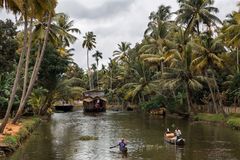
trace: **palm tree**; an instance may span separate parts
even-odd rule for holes
[[[93,32],[88,32],[84,34],[86,35],[83,37],[84,39],[82,46],[84,49],[86,46],[87,50],[87,62],[88,72],[90,72],[89,61],[89,51],[90,51],[97,46],[95,46],[96,42],[96,34],[95,36]],[[91,78],[89,74],[89,84],[90,90],[92,89],[91,82]]]
[[[236,48],[237,58],[237,73],[239,73],[239,55],[238,51],[240,47],[240,31],[239,33],[240,27],[240,12],[233,12],[232,16],[231,14],[230,17],[230,21],[229,19],[223,28],[222,31],[223,34],[222,37],[228,46]]]
[[[98,63],[100,58],[101,60],[103,57],[102,58],[102,53],[101,52],[97,50],[98,51],[94,52],[96,53],[91,56],[94,57],[96,61],[97,67],[98,69],[98,64],[100,63]],[[98,86],[98,70],[97,72],[97,88]]]
[[[127,52],[130,48],[131,43],[127,42],[121,42],[121,44],[118,44],[118,50],[116,50],[113,52],[114,60],[122,62],[126,62],[128,58]]]
[[[75,33],[79,34],[82,32],[77,28],[73,28],[73,24],[74,22],[73,20],[69,21],[69,16],[63,13],[57,13],[53,19],[53,21],[57,24],[52,26],[55,27],[51,29],[56,32],[56,31],[60,30],[62,31],[57,33],[58,37],[60,43],[64,43],[61,45],[59,46],[65,47],[69,47],[71,43],[72,45],[77,39],[77,37],[70,33]]]
[[[157,82],[152,79],[153,74],[152,73],[143,63],[139,61],[135,61],[134,64],[131,64],[130,69],[131,75],[127,75],[126,73],[122,73],[122,75],[125,75],[127,79],[131,77],[131,82],[129,82],[122,86],[123,90],[124,89],[128,91],[125,93],[125,99],[131,99],[132,101],[135,100],[139,103],[143,102],[145,101],[145,97],[149,97],[148,96],[156,93],[158,89]],[[126,70],[122,70],[122,72],[129,72]]]
[[[209,33],[207,33],[200,36],[199,39],[196,39],[195,42],[191,43],[193,47],[195,55],[195,59],[192,61],[192,65],[196,71],[199,71],[204,73],[207,78],[209,69],[212,70],[217,67],[219,68],[223,68],[223,61],[218,55],[222,53],[226,52],[226,51],[222,43],[218,40],[214,40]],[[215,99],[210,82],[207,79],[207,81],[212,98],[214,105],[215,110],[218,114],[218,110],[216,104]],[[220,94],[216,81],[214,74],[215,73],[212,73],[213,83],[216,88],[217,88],[218,94]],[[220,106],[222,110],[223,111],[221,102],[220,101]]]
[[[145,42],[144,40],[141,48],[140,48],[139,52],[144,54],[141,54],[141,58],[146,62],[151,65],[159,66],[160,63],[162,74],[163,72],[164,55],[166,51],[166,50],[168,47],[169,39],[168,41],[168,36],[170,24],[166,22],[158,21],[156,26],[151,26],[153,27],[145,32],[145,34],[151,33],[150,34],[145,36]]]
[[[56,6],[56,2],[55,0],[47,3],[41,3],[41,6],[37,0],[35,1],[29,1],[25,0],[21,1],[15,1],[9,0],[11,1],[5,1],[5,0],[0,2],[0,6],[2,6],[13,11],[14,13],[19,12],[22,14],[24,21],[24,40],[22,53],[21,53],[17,69],[16,77],[15,78],[14,83],[9,101],[7,111],[5,115],[4,119],[0,127],[0,133],[2,133],[3,132],[6,125],[7,124],[10,113],[16,92],[17,87],[20,76],[20,71],[22,67],[24,59],[25,53],[26,55],[27,48],[28,20],[29,17],[33,18],[34,17],[38,17],[36,18],[43,17],[43,15],[44,11],[48,10],[48,11],[55,6]],[[34,10],[36,10],[38,14],[32,15],[34,14],[32,14]],[[31,41],[30,39],[29,43]],[[44,51],[44,46],[43,49]]]
[[[32,91],[34,85],[37,78],[38,72],[40,68],[40,67],[44,54],[47,43],[48,37],[49,34],[52,17],[53,17],[55,13],[54,10],[56,6],[56,1],[54,0],[55,1],[50,1],[44,5],[46,5],[46,7],[43,13],[45,13],[43,17],[40,19],[43,21],[47,21],[47,24],[44,36],[41,38],[43,39],[39,41],[42,42],[42,46],[40,52],[39,56],[36,59],[36,60],[31,78],[29,82],[29,83],[25,96],[20,103],[20,105],[16,114],[14,118],[12,123],[14,123],[15,124],[20,117],[26,103],[28,98],[30,95]],[[47,18],[46,16],[47,14]]]
[[[201,83],[204,80],[202,76],[194,75],[190,69],[192,49],[190,45],[188,44],[181,49],[184,49],[180,52],[175,52],[175,58],[171,58],[171,61],[173,61],[173,65],[171,67],[167,67],[161,78],[162,79],[159,79],[160,86],[164,89],[176,90],[181,87],[185,89],[186,97],[188,105],[188,112],[190,113],[191,111],[196,112],[194,107],[192,105],[192,91],[196,91],[202,88],[203,87]]]
[[[186,27],[185,35],[192,34],[192,32],[196,32],[200,35],[200,31],[199,27],[201,23],[206,24],[209,29],[212,24],[216,26],[216,22],[222,24],[221,20],[213,14],[211,13],[217,13],[218,11],[218,9],[212,6],[214,4],[214,0],[181,0],[180,2],[179,0],[180,8],[176,13],[177,15],[176,22],[187,26]]]

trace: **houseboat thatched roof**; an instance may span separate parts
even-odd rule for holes
[[[96,97],[101,98],[105,96],[104,91],[92,90],[91,91],[87,91],[83,93],[83,95],[84,99],[89,98],[89,97],[95,99],[93,98],[98,98]]]

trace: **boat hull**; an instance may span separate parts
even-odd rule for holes
[[[184,145],[185,143],[185,139],[181,138],[178,138],[177,140],[176,136],[172,137],[167,137],[169,136],[164,135],[164,139],[166,143],[167,142],[171,144],[178,145]]]
[[[74,106],[69,104],[70,105],[57,105],[55,106],[55,110],[58,111],[68,112],[72,111]]]
[[[105,112],[106,110],[106,108],[84,108],[84,112]]]

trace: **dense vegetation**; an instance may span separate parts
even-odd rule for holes
[[[0,1],[0,6],[21,16],[16,24],[8,20],[0,22],[0,104],[1,112],[5,115],[0,129],[2,133],[11,113],[15,124],[26,110],[31,110],[36,114],[46,114],[51,112],[51,108],[55,103],[63,101],[68,103],[81,98],[81,94],[84,90],[93,89],[105,90],[109,103],[127,106],[130,102],[144,109],[156,108],[163,105],[173,112],[196,113],[202,110],[214,113],[221,113],[225,116],[223,106],[239,106],[240,86],[239,60],[240,28],[240,11],[235,11],[227,16],[223,22],[216,15],[218,9],[213,6],[214,0],[178,0],[179,7],[177,11],[172,12],[170,6],[159,6],[158,10],[150,13],[149,21],[142,40],[134,45],[127,42],[121,42],[113,53],[113,57],[107,65],[102,65],[100,71],[98,65],[103,53],[96,50],[92,56],[96,59],[96,64],[89,65],[89,55],[96,46],[96,35],[92,32],[88,32],[84,35],[82,47],[87,49],[87,72],[77,66],[72,60],[73,50],[71,46],[79,36],[80,30],[73,27],[73,23],[65,13],[55,13],[56,0],[52,0],[43,4],[38,1]],[[24,29],[17,31],[17,27]],[[235,123],[233,119],[230,123]]]
[[[156,12],[152,12],[149,17],[149,22],[141,42],[137,43],[132,48],[130,43],[124,42],[118,45],[118,50],[114,51],[114,58],[110,60],[107,71],[102,70],[99,72],[106,72],[100,79],[101,87],[107,90],[110,101],[123,103],[125,101],[129,101],[133,103],[138,104],[144,108],[148,109],[149,107],[165,105],[170,110],[178,112],[190,112],[197,113],[201,108],[213,113],[224,113],[223,106],[239,105],[239,58],[238,54],[239,46],[239,24],[240,12],[235,11],[227,16],[226,20],[222,21],[216,16],[218,9],[213,6],[214,1],[210,0],[181,0],[177,11],[171,12],[171,7],[161,5]],[[176,19],[172,19],[173,15],[175,15]]]

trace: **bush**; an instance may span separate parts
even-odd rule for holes
[[[158,96],[154,97],[152,100],[145,102],[141,103],[140,105],[141,109],[148,111],[152,109],[161,107],[165,106],[165,98],[162,96]]]
[[[240,129],[240,118],[238,117],[232,117],[227,120],[227,125],[234,129]]]
[[[214,114],[204,113],[201,113],[197,114],[195,117],[194,115],[194,120],[198,121],[202,121],[217,122],[221,122],[225,120],[224,115],[222,114]]]
[[[4,143],[10,146],[17,146],[18,145],[18,141],[17,136],[5,136],[3,140]]]

